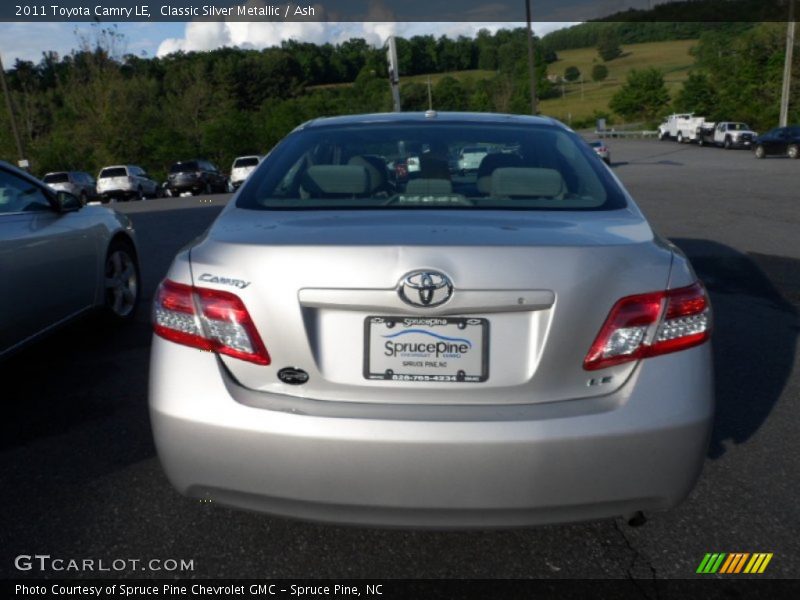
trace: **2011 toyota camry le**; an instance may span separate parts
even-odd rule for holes
[[[704,288],[681,251],[656,235],[616,176],[570,128],[545,117],[430,112],[320,118],[297,128],[272,150],[202,238],[177,256],[155,295],[149,407],[158,453],[169,480],[181,493],[233,506],[306,519],[385,526],[438,527],[499,527],[636,515],[675,506],[689,493],[701,471],[712,421],[711,308]],[[488,149],[476,171],[453,175],[447,159],[469,146]],[[408,155],[419,156],[419,171],[395,170]]]

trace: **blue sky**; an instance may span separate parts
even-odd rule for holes
[[[114,27],[123,35],[124,45],[122,52],[148,57],[180,50],[208,50],[224,46],[260,48],[279,44],[282,40],[291,38],[318,43],[343,41],[351,37],[362,37],[374,45],[379,45],[391,34],[410,36],[418,34],[449,35],[453,37],[460,34],[472,35],[483,27],[493,30],[503,27],[514,27],[521,24],[509,23],[394,23],[390,22],[310,23],[273,23],[209,22],[178,23],[164,22],[132,23],[104,23],[102,27]],[[44,51],[56,51],[62,56],[81,46],[81,39],[93,39],[97,26],[89,23],[50,23],[0,23],[0,53],[7,69],[18,59],[39,62]],[[533,26],[539,36],[572,23],[541,23]]]

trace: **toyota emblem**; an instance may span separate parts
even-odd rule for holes
[[[451,280],[445,275],[436,271],[421,271],[412,272],[403,277],[399,285],[398,292],[401,299],[406,303],[413,306],[429,308],[441,305],[449,300],[453,292],[453,286]]]

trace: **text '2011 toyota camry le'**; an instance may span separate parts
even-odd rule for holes
[[[150,406],[157,451],[169,479],[181,493],[229,505],[308,519],[389,526],[472,527],[514,526],[629,515],[675,506],[690,492],[702,468],[713,414],[710,307],[706,293],[681,251],[657,236],[614,174],[574,132],[550,118],[430,112],[324,118],[300,126],[272,150],[202,238],[176,257],[154,300]],[[477,170],[462,173],[448,166],[464,147],[487,148]],[[411,173],[403,167],[407,156],[419,156],[420,169]]]

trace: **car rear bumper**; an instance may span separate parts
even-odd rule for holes
[[[710,345],[643,361],[618,392],[594,399],[482,409],[453,406],[435,414],[406,404],[389,417],[373,406],[299,399],[246,390],[233,381],[214,355],[153,338],[150,384],[151,421],[160,460],[171,483],[183,494],[233,506],[306,519],[387,526],[440,527],[484,527],[517,526],[618,516],[641,510],[663,510],[678,504],[691,490],[702,469],[714,411]]]

